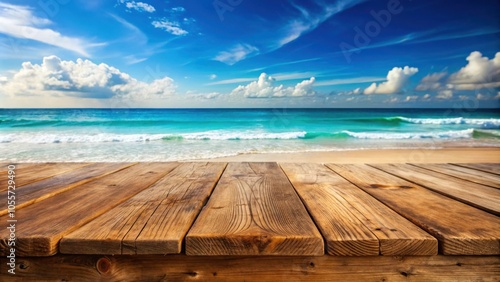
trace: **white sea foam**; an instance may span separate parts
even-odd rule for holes
[[[207,132],[191,133],[176,135],[167,135],[167,137],[174,136],[172,137],[179,136],[184,139],[197,140],[249,140],[272,139],[279,139],[283,140],[303,138],[307,132],[303,131],[299,132],[284,132],[278,133],[264,132],[246,131],[242,132],[220,131],[209,131]]]
[[[352,137],[360,139],[384,139],[388,140],[401,139],[425,139],[429,138],[446,139],[471,138],[474,132],[474,129],[467,129],[465,130],[450,131],[436,132],[413,132],[403,133],[381,132],[359,132],[343,131],[343,133],[347,134]]]
[[[278,139],[283,140],[303,138],[307,132],[288,132],[276,133],[248,131],[242,132],[220,131],[208,131],[204,132],[177,134],[113,134],[109,133],[89,134],[52,133],[16,133],[0,135],[0,143],[30,143],[35,144],[58,143],[101,143],[118,142],[122,143],[141,142],[148,142],[162,140],[177,140],[181,139],[190,140],[258,140],[260,139],[265,140]]]
[[[500,127],[500,119],[491,118],[487,119],[467,118],[460,117],[456,118],[415,118],[397,117],[401,120],[405,122],[417,124],[426,124],[445,125],[464,124],[469,125],[473,125],[478,126],[484,128],[490,128],[492,129]]]
[[[92,134],[82,134],[48,133],[21,133],[15,134],[7,134],[0,136],[0,143],[31,143],[35,144],[56,143],[96,143],[119,142],[144,142],[158,140],[162,139],[165,136],[161,134],[110,134],[106,133]]]

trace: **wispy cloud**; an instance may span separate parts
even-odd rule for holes
[[[152,24],[155,28],[163,29],[164,30],[171,34],[179,36],[188,34],[188,31],[185,30],[181,28],[179,23],[177,22],[170,21],[166,19],[164,19],[157,21],[153,21]]]
[[[223,51],[218,54],[214,59],[214,60],[219,61],[225,63],[229,65],[232,65],[246,58],[250,55],[256,55],[259,53],[259,49],[254,46],[247,44],[238,44],[234,46],[234,47],[227,51]]]
[[[261,71],[267,69],[273,68],[274,67],[290,65],[294,64],[298,64],[306,62],[316,61],[322,59],[320,58],[309,58],[311,59],[307,59],[292,61],[286,62],[269,65],[265,67],[257,68],[248,70],[247,72]]]
[[[311,77],[317,77],[318,75],[318,73],[314,72],[295,72],[293,73],[277,73],[272,75],[272,77],[279,81],[291,80],[298,79],[308,79]]]
[[[223,80],[212,82],[205,85],[221,85],[234,84],[238,84],[238,83],[254,81],[256,79],[254,78],[235,78],[231,79]]]
[[[130,31],[129,35],[127,40],[132,40],[135,42],[139,42],[144,44],[148,42],[148,37],[136,26],[132,24],[124,19],[116,15],[109,13],[108,15],[110,16]]]
[[[323,80],[319,80],[314,84],[317,86],[328,86],[337,85],[352,84],[363,83],[380,81],[384,81],[388,78],[384,77],[360,77],[356,78],[339,79]]]
[[[139,58],[134,55],[130,55],[125,57],[126,63],[127,65],[131,65],[139,63],[147,60],[149,58],[145,57]]]
[[[459,30],[452,32],[449,31],[449,28],[442,27],[431,30],[410,33],[392,38],[388,40],[359,47],[351,50],[353,52],[357,52],[365,50],[378,48],[398,45],[405,44],[414,44],[425,43],[449,40],[466,38],[479,36],[500,33],[500,29],[496,29],[488,28],[490,29],[471,30],[467,31]],[[444,31],[451,32],[447,34],[438,34]],[[337,53],[341,53],[344,51],[334,52]]]
[[[322,12],[318,14],[311,13],[301,6],[294,4],[294,7],[300,12],[301,16],[291,19],[282,30],[282,35],[280,39],[272,44],[271,49],[274,50],[278,49],[287,44],[299,38],[303,35],[316,29],[321,24],[334,15],[365,1],[367,0],[339,0],[334,4],[316,3],[322,8]]]
[[[0,33],[15,37],[33,40],[75,52],[86,57],[91,57],[87,49],[88,43],[84,40],[79,38],[66,36],[56,31],[46,27],[47,26],[53,24],[50,20],[38,17],[33,14],[32,8],[25,6],[14,5],[0,2]]]

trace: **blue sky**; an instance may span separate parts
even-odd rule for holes
[[[0,0],[0,107],[500,107],[500,5],[498,1],[482,0],[477,1],[457,0],[430,1],[392,0],[287,1],[213,0],[206,1],[58,0],[27,1]]]

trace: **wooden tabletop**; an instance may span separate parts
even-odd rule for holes
[[[0,190],[2,202],[0,209],[1,256],[8,255],[10,231],[7,227],[15,225],[16,256],[50,256],[56,254],[140,255],[147,254],[184,254],[190,256],[318,256],[326,254],[333,256],[365,256],[478,255],[500,255],[500,164],[372,164],[240,163],[69,163],[15,164],[15,213],[7,209],[5,202],[9,195],[7,165],[0,168]]]

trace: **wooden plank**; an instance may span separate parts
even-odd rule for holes
[[[452,164],[458,166],[463,167],[470,168],[486,172],[495,174],[500,175],[500,164],[498,163],[454,163]]]
[[[349,256],[374,255],[380,254],[385,255],[436,255],[438,251],[437,240],[360,189],[321,164],[292,164],[288,163],[281,166],[311,214],[327,243],[328,254]]]
[[[81,167],[63,174],[61,174],[42,180],[19,187],[15,190],[16,196],[16,209],[19,209],[40,201],[44,200],[88,182],[92,181],[93,179],[107,175],[130,166],[133,164],[131,163],[97,163]],[[0,198],[7,198],[7,191],[5,191],[0,193]],[[6,208],[0,211],[0,216],[7,214],[8,210]]]
[[[495,174],[487,173],[474,169],[447,164],[410,164],[418,167],[434,171],[452,176],[460,179],[465,180],[479,184],[488,186],[500,189],[500,176]]]
[[[324,255],[323,239],[296,193],[283,172],[276,163],[230,163],[223,174],[210,199],[186,237],[186,254],[191,255]]]
[[[481,209],[496,215],[500,215],[500,191],[494,188],[466,181],[442,174],[406,164],[377,164],[372,166],[379,169],[439,193]]]
[[[450,282],[471,281],[498,282],[500,275],[500,258],[495,256],[408,256],[342,257],[334,256],[306,257],[277,257],[273,256],[233,257],[220,256],[212,257],[177,255],[147,255],[131,256],[123,255],[106,257],[85,255],[59,255],[49,257],[36,257],[18,258],[15,276],[4,271],[0,271],[0,280],[5,281],[142,281],[253,281],[261,282],[294,281],[340,281],[344,282],[373,281],[407,281]],[[1,257],[0,262],[4,267],[7,262],[6,257]]]
[[[184,237],[215,186],[226,165],[222,163],[182,163],[167,175],[149,188],[143,191],[79,229],[63,238],[60,243],[60,253],[87,254],[163,254],[180,253]]]
[[[442,195],[366,165],[340,165],[328,164],[327,166],[349,181],[362,189],[438,239],[440,252],[446,255],[500,255],[500,219],[496,216],[475,208]]]
[[[38,163],[36,164],[16,164],[15,172],[16,178],[15,177],[16,186],[19,187],[25,185],[61,174],[79,168],[83,166],[88,165],[88,163]],[[5,183],[9,176],[5,173],[0,173],[0,183]],[[5,185],[0,186],[0,191],[7,191],[7,186]]]
[[[18,256],[48,256],[57,253],[59,240],[66,235],[118,205],[151,185],[168,173],[172,165],[163,163],[141,163],[82,185],[78,189],[74,189],[61,193],[56,196],[31,205],[16,212],[16,219],[20,219],[16,224],[16,250]],[[6,254],[9,235],[7,215],[0,217],[0,255]]]

